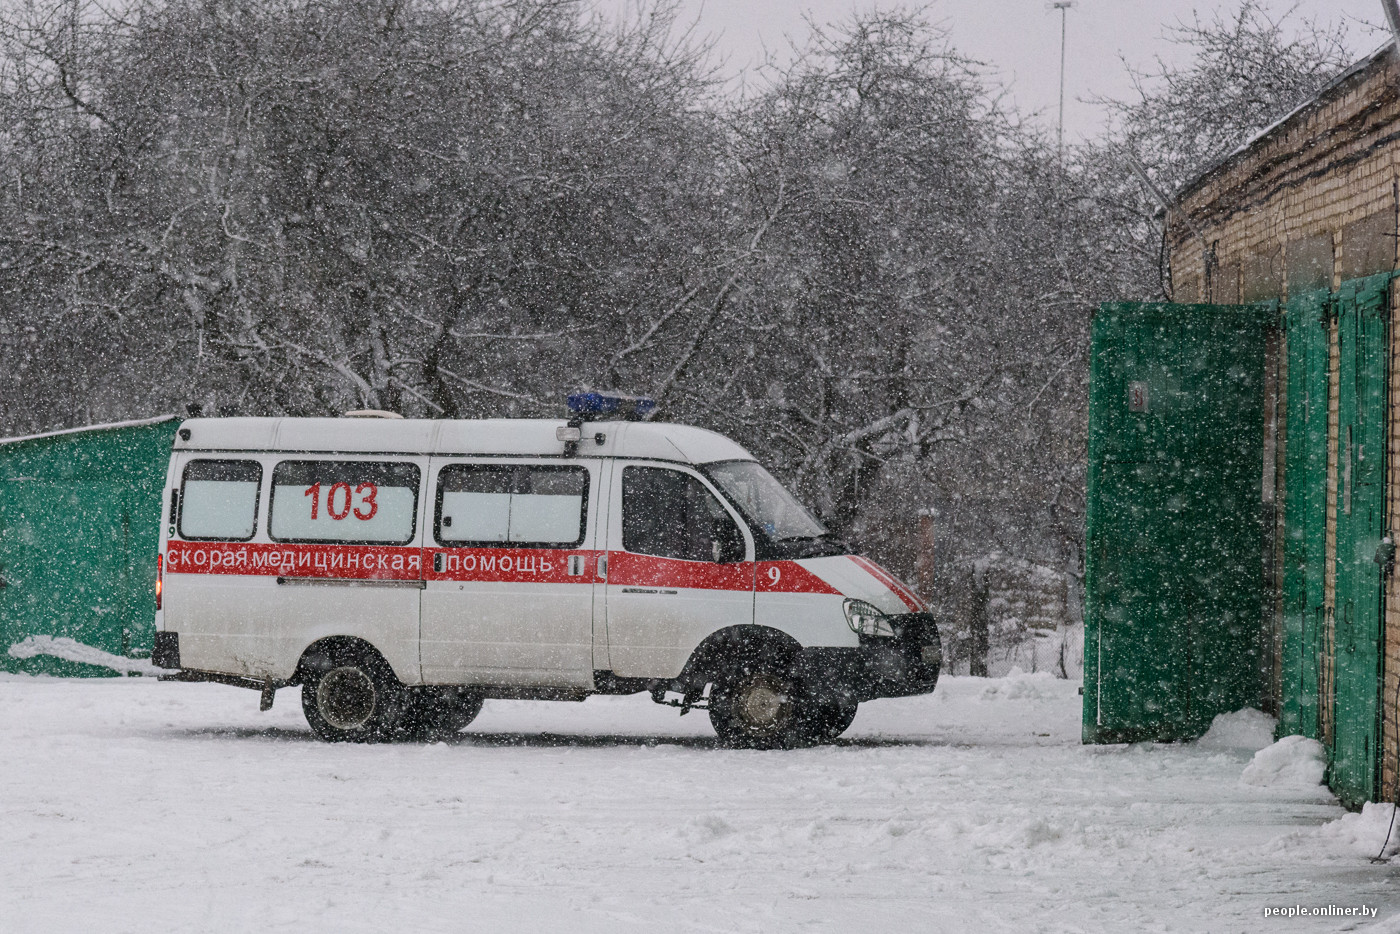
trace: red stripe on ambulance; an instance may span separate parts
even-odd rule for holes
[[[603,582],[598,573],[598,559],[605,555],[609,559],[607,582],[619,586],[728,591],[749,591],[837,595],[841,592],[793,561],[716,563],[684,560],[615,551],[508,549],[430,549],[431,555],[425,562],[425,576],[427,580],[492,582],[583,583]],[[580,562],[575,573],[569,574],[571,559]]]
[[[754,565],[751,561],[723,564],[658,557],[624,552],[609,552],[608,583],[624,586],[735,591],[750,591],[754,585]]]
[[[598,572],[600,556],[607,555],[609,564],[607,582],[615,585],[704,590],[839,595],[840,591],[796,562],[788,560],[720,564],[617,552],[548,549],[428,548],[426,554],[416,546],[181,542],[171,541],[164,558],[167,574],[204,574],[465,582],[594,584],[604,582]]]
[[[168,544],[164,569],[166,574],[208,574],[398,580],[417,580],[421,578],[421,548],[413,546],[187,542],[173,541]]]
[[[841,592],[813,573],[794,561],[764,561],[758,563],[755,589],[760,593],[794,593],[840,595]]]
[[[467,548],[439,549],[430,548],[425,567],[425,579],[430,581],[593,584],[597,579],[597,552],[588,550]]]

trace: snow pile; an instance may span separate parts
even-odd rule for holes
[[[1361,813],[1348,813],[1317,828],[1317,836],[1333,845],[1338,849],[1358,856],[1371,857],[1382,855],[1389,858],[1400,852],[1400,829],[1392,834],[1393,803],[1364,803]],[[1382,845],[1386,851],[1381,855]]]
[[[1316,740],[1297,735],[1285,737],[1257,752],[1241,774],[1240,781],[1247,785],[1278,787],[1316,786],[1323,782],[1327,765],[1326,751],[1322,744]]]
[[[1211,749],[1240,749],[1257,751],[1272,744],[1277,721],[1272,717],[1256,709],[1248,708],[1234,712],[1216,715],[1209,729],[1197,742],[1197,747]]]
[[[1019,667],[1012,667],[1004,677],[987,679],[986,686],[981,693],[982,700],[1009,700],[1036,699],[1052,697],[1061,691],[1065,681],[1046,671],[1027,673]]]
[[[1065,832],[1063,828],[1047,821],[1042,817],[1037,818],[1026,825],[1024,829],[1026,847],[1032,847],[1044,843],[1054,843],[1063,839]]]
[[[1025,673],[1005,681],[948,676],[933,694],[869,702],[837,745],[766,753],[718,748],[707,719],[653,704],[648,696],[596,696],[581,704],[490,700],[471,727],[443,744],[350,746],[312,741],[294,692],[259,713],[256,691],[143,679],[0,678],[0,827],[20,844],[0,847],[0,929],[9,934],[98,931],[196,930],[213,934],[455,930],[466,926],[495,934],[759,931],[979,932],[983,934],[1260,931],[1317,934],[1354,919],[1263,919],[1268,905],[1369,905],[1385,920],[1400,912],[1400,888],[1390,884],[1391,867],[1370,867],[1385,831],[1344,815],[1324,788],[1260,788],[1238,782],[1247,754],[1198,750],[1190,744],[1082,746],[1077,683]],[[1363,831],[1370,852],[1352,851],[1321,837],[1324,824],[1334,836]]]
[[[44,635],[31,635],[9,647],[8,653],[12,658],[25,659],[45,655],[69,661],[104,667],[128,674],[134,673],[144,675],[155,676],[161,673],[149,660],[126,658],[76,641],[67,637],[55,637]]]

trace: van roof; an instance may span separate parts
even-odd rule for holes
[[[356,418],[196,418],[183,421],[174,443],[174,450],[471,455],[563,456],[565,444],[556,438],[556,430],[568,424],[565,420],[526,419],[439,420]],[[728,438],[705,429],[671,423],[602,421],[584,423],[577,456],[604,456],[675,461],[694,464],[731,460],[754,460],[751,454]]]

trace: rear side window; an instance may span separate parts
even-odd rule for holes
[[[284,461],[275,466],[269,524],[270,536],[277,541],[322,542],[365,544],[408,544],[415,536],[420,470],[414,463],[328,460],[324,461]]]
[[[624,469],[622,485],[622,515],[623,547],[627,552],[696,561],[734,560],[736,544],[742,557],[742,536],[735,522],[713,494],[696,477],[670,469],[636,466],[629,466]]]
[[[436,520],[438,541],[445,544],[508,545],[519,547],[574,547],[582,543],[585,533],[589,476],[586,467],[513,464],[460,464],[444,467],[439,476]]]
[[[256,527],[262,467],[257,461],[200,459],[187,462],[182,479],[179,514],[179,532],[181,537],[188,540],[221,541],[247,541],[253,537]]]

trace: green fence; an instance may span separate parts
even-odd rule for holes
[[[111,675],[112,668],[66,660],[49,652],[17,659],[8,649],[33,637],[63,638],[117,656],[140,658],[150,655],[154,628],[154,589],[163,485],[177,419],[169,418],[0,442],[0,641],[0,670],[63,675]]]

